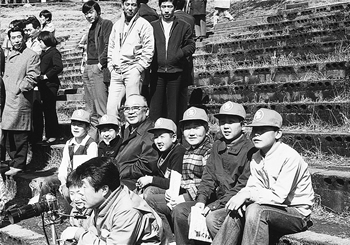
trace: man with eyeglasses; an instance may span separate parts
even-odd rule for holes
[[[150,66],[154,52],[154,42],[153,29],[150,23],[145,19],[139,15],[140,0],[122,0],[122,6],[123,12],[120,19],[114,24],[109,40],[108,51],[108,68],[111,73],[111,81],[109,89],[109,93],[107,103],[107,114],[113,115],[117,116],[123,98],[126,94],[126,99],[132,94],[140,94],[145,71]]]
[[[119,169],[121,182],[132,190],[136,189],[136,183],[139,178],[148,175],[152,175],[152,171],[156,166],[158,155],[157,151],[152,147],[153,141],[153,135],[147,130],[154,127],[154,123],[148,118],[149,111],[146,99],[140,95],[135,94],[129,96],[126,100],[125,104],[122,108],[123,113],[128,125],[123,131],[123,141],[119,149],[116,159]]]

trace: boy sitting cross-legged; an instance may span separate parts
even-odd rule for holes
[[[214,237],[218,231],[227,214],[226,210],[224,209],[225,205],[229,199],[244,187],[250,174],[249,165],[249,158],[255,150],[252,143],[245,135],[242,130],[246,116],[245,108],[240,104],[229,101],[221,106],[219,113],[214,115],[218,119],[221,132],[223,137],[214,142],[211,152],[204,170],[200,184],[198,188],[198,193],[195,201],[184,202],[175,206],[172,215],[174,226],[175,239],[177,244],[195,244],[195,240],[188,240],[189,228],[189,224],[188,220],[192,206],[197,207],[205,217],[210,236]]]
[[[255,114],[253,121],[248,127],[252,127],[251,137],[254,145],[258,150],[252,157],[250,165],[251,174],[248,180],[247,185],[228,201],[226,208],[230,213],[226,218],[219,231],[215,237],[212,244],[216,245],[233,244],[251,245],[258,244],[260,245],[269,244],[270,240],[269,233],[275,235],[276,231],[281,235],[299,232],[307,229],[313,223],[310,221],[311,207],[314,201],[314,192],[312,187],[311,178],[307,165],[299,154],[294,149],[280,141],[282,134],[281,128],[282,124],[282,118],[280,114],[273,110],[263,108],[258,110]]]
[[[181,175],[183,158],[184,154],[186,150],[181,144],[177,142],[177,128],[175,124],[172,120],[164,118],[159,118],[155,123],[154,128],[149,129],[148,132],[153,133],[154,145],[152,146],[157,148],[159,152],[159,158],[157,162],[157,168],[154,172],[154,176],[144,176],[139,178],[136,185],[140,188],[144,188],[143,197],[147,202],[149,195],[156,194],[165,194],[165,192],[169,187],[170,180],[172,171],[175,171]]]

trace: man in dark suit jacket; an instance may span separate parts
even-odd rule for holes
[[[153,141],[153,135],[147,130],[154,127],[154,123],[148,117],[149,112],[146,99],[142,95],[133,94],[128,97],[122,110],[124,113],[125,119],[129,125],[122,130],[123,141],[116,156],[116,160],[120,173],[120,178],[122,183],[127,186],[130,190],[134,190],[136,187],[136,183],[139,178],[148,175],[152,175],[153,170],[156,169],[156,165],[158,160],[158,152],[152,147]]]
[[[178,112],[179,115],[183,115],[183,114],[186,110],[188,106],[188,86],[194,85],[193,58],[191,54],[186,60],[187,65],[184,65],[184,67],[182,75],[182,80],[180,90],[180,94]],[[195,18],[191,15],[183,11],[186,1],[184,0],[178,0],[176,6],[174,14],[176,18],[183,20],[189,24],[190,24],[193,35],[194,35],[195,22]]]
[[[87,106],[87,110],[91,115],[91,122],[94,127],[98,124],[98,118],[102,117],[106,112],[106,108],[108,92],[108,88],[110,80],[110,74],[107,68],[107,53],[109,38],[113,25],[112,21],[103,19],[100,15],[101,13],[101,9],[98,3],[92,0],[84,3],[82,10],[87,21],[91,23],[91,26],[88,33],[87,50],[87,58],[86,67],[82,76],[84,84],[84,95]],[[90,136],[96,139],[97,137],[97,131]]]

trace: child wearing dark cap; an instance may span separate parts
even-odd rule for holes
[[[120,146],[122,142],[122,140],[119,134],[119,122],[118,118],[114,115],[107,115],[107,114],[102,116],[99,120],[99,124],[96,126],[99,130],[101,142],[98,145],[98,156],[101,157],[108,157],[115,158],[118,152]]]
[[[147,202],[149,196],[155,194],[164,194],[169,187],[171,175],[172,171],[176,171],[181,176],[183,157],[186,150],[181,144],[177,142],[177,127],[173,121],[169,119],[163,118],[159,118],[155,123],[155,127],[147,130],[154,135],[154,142],[153,147],[157,149],[159,153],[159,158],[157,162],[156,170],[154,172],[154,176],[144,176],[139,178],[136,184],[138,188],[144,188],[143,197]]]
[[[246,126],[252,128],[251,136],[254,146],[259,150],[252,155],[250,166],[251,173],[246,186],[230,199],[226,205],[226,209],[231,213],[226,217],[219,231],[216,235],[212,244],[241,244],[245,245],[264,244],[269,244],[270,241],[269,234],[277,233],[280,235],[294,233],[306,230],[312,223],[310,220],[311,208],[314,202],[314,192],[312,187],[311,178],[307,165],[302,158],[299,153],[289,146],[281,142],[282,133],[281,129],[282,123],[282,118],[280,114],[273,110],[262,108],[256,111],[252,124]]]

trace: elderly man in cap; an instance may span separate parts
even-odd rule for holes
[[[249,157],[254,151],[252,142],[243,134],[242,127],[246,117],[246,113],[242,105],[229,101],[221,106],[219,113],[214,115],[218,119],[221,132],[223,136],[221,139],[215,141],[209,158],[205,167],[195,200],[193,201],[182,203],[174,207],[172,215],[174,223],[174,231],[177,244],[196,244],[188,239],[189,228],[188,219],[192,206],[198,208],[206,218],[208,229],[213,238],[218,231],[227,214],[224,208],[229,199],[245,186],[250,173],[249,166]]]
[[[116,163],[119,167],[121,182],[132,190],[136,189],[136,183],[139,178],[148,175],[152,175],[153,170],[156,166],[158,158],[158,152],[152,147],[153,141],[153,135],[147,130],[154,127],[154,122],[148,118],[149,112],[146,99],[142,96],[137,94],[133,94],[128,97],[122,110],[128,126],[122,130],[123,142],[122,142],[116,157]]]
[[[118,152],[120,146],[122,142],[122,140],[119,134],[120,124],[118,118],[114,115],[106,115],[108,114],[104,115],[99,119],[99,123],[96,127],[98,128],[100,134],[100,138],[101,140],[98,146],[98,156],[101,157],[110,157],[115,158]]]

